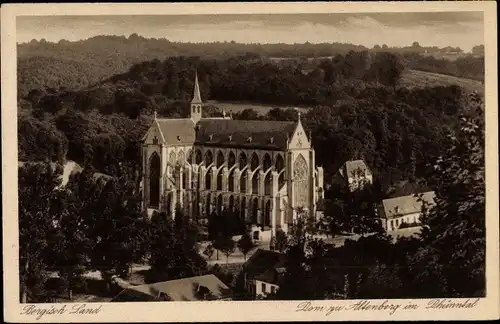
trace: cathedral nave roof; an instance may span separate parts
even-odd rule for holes
[[[170,119],[163,119],[159,118],[155,120],[158,123],[160,130],[168,144],[193,144],[195,140],[195,125],[192,119],[188,118]]]
[[[290,121],[234,120],[230,119],[219,120],[201,119],[196,126],[196,138],[195,143],[201,145],[206,145],[226,147],[257,148],[277,150],[286,150],[287,146],[287,137],[292,135],[298,122]]]

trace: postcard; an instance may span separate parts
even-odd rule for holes
[[[151,3],[123,4],[8,4],[2,6],[2,146],[4,314],[7,322],[170,322],[460,320],[499,319],[498,107],[496,2],[464,1],[458,2]]]

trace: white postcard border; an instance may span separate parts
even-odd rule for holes
[[[470,2],[461,1],[457,2],[411,2],[279,3],[247,3],[103,4],[23,4],[1,5],[2,93],[2,157],[4,284],[4,312],[6,321],[25,322],[159,322],[234,321],[325,321],[348,320],[470,320],[499,318],[499,248],[498,179],[498,126],[496,3],[489,1],[478,1]],[[326,307],[322,310],[308,311],[297,311],[300,301],[284,301],[176,302],[119,303],[87,304],[87,307],[101,307],[97,314],[87,315],[70,314],[75,304],[36,304],[39,308],[64,307],[62,314],[46,314],[37,320],[35,316],[21,315],[28,306],[19,303],[18,235],[17,176],[17,122],[16,15],[130,15],[239,14],[355,12],[404,12],[453,11],[484,11],[486,77],[485,78],[486,130],[486,189],[487,265],[486,269],[487,285],[487,298],[481,298],[475,307],[455,309],[425,309],[430,300],[403,299],[386,301],[390,303],[403,305],[393,315],[388,311],[332,311],[327,315],[332,306],[344,306],[356,304],[356,300],[336,301],[311,301],[312,307]],[[418,310],[403,310],[404,305],[419,305]],[[370,300],[375,304],[380,304],[385,300]],[[464,301],[455,298],[455,302]]]

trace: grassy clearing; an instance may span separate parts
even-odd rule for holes
[[[438,86],[444,86],[457,85],[469,91],[477,91],[480,93],[484,93],[484,85],[480,81],[441,74],[434,73],[415,70],[408,70],[403,73],[401,81],[401,85],[410,88],[420,88]]]
[[[283,106],[260,104],[255,103],[233,102],[223,102],[211,100],[206,103],[218,107],[220,110],[224,109],[227,114],[231,113],[238,113],[246,109],[251,109],[255,111],[259,115],[266,115],[270,110],[274,108],[291,109],[297,109],[302,112],[307,112],[307,108],[299,108],[291,106]]]

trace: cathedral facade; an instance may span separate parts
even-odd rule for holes
[[[315,166],[315,153],[301,123],[299,113],[296,121],[258,121],[234,120],[230,117],[214,118],[203,118],[202,114],[203,110],[197,76],[196,75],[190,118],[169,119],[157,118],[156,113],[151,126],[143,138],[142,149],[142,163],[143,181],[142,185],[143,209],[149,213],[156,211],[174,215],[176,208],[181,208],[185,214],[198,219],[204,219],[214,211],[218,213],[226,209],[236,212],[247,224],[259,227],[262,232],[269,231],[272,237],[278,228],[287,231],[299,207],[307,210],[310,215],[315,215],[317,202],[323,195],[323,168]]]

